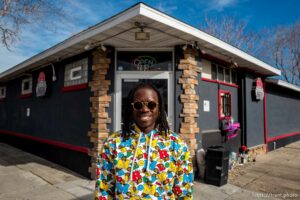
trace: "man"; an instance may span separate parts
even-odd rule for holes
[[[161,95],[154,86],[147,84],[141,84],[134,88],[130,93],[127,99],[127,107],[122,131],[111,134],[104,144],[102,149],[99,154],[99,158],[97,168],[97,179],[96,184],[95,199],[179,199],[192,199],[193,168],[187,145],[183,142],[178,135],[170,131],[165,112],[163,101]]]

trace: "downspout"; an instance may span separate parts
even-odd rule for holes
[[[246,85],[245,74],[244,72],[241,78],[241,85],[240,89],[241,93],[241,143],[242,145],[246,145],[247,143],[247,137],[246,139],[247,132],[246,115]]]
[[[264,96],[263,103],[264,123],[264,136],[266,148],[266,153],[268,153],[268,142],[267,127],[267,117],[266,102],[266,83],[265,80],[263,85],[264,87]]]

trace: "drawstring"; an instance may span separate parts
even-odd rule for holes
[[[136,158],[137,150],[139,146],[141,137],[143,133],[140,133],[140,134],[137,145],[133,159],[132,165],[131,168],[130,177],[130,181],[132,181],[132,176],[134,165],[135,160]]]
[[[147,166],[146,170],[148,171],[149,170],[150,160],[150,151],[152,144],[153,135],[157,132],[156,128],[154,131],[153,129],[150,133],[150,141],[148,151]]]
[[[148,171],[149,170],[150,160],[150,155],[151,151],[150,151],[152,144],[153,135],[157,132],[156,128],[154,131],[153,129],[150,133],[150,141],[148,151],[147,162],[147,166],[146,170]],[[131,168],[130,177],[130,181],[132,181],[132,176],[134,165],[134,163],[135,161],[138,148],[139,147],[141,138],[144,133],[142,132],[140,132],[140,134],[137,145],[133,159]]]

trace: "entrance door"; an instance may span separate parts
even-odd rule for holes
[[[171,129],[173,129],[174,111],[174,100],[173,96],[174,96],[173,82],[171,72],[148,72],[146,73],[136,72],[134,73],[120,73],[117,75],[116,86],[116,106],[115,111],[116,109],[115,116],[115,122],[114,127],[116,131],[121,129],[121,126],[123,122],[123,118],[127,116],[125,112],[125,102],[128,95],[130,91],[140,83],[146,83],[153,84],[159,91],[162,96],[164,103],[165,111],[167,115],[169,124]]]

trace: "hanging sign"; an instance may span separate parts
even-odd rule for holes
[[[45,96],[47,88],[47,85],[45,77],[45,73],[43,71],[39,73],[37,84],[36,89],[36,96],[39,97]]]
[[[263,85],[261,78],[257,78],[255,81],[255,85],[254,89],[255,95],[256,100],[263,100],[264,96],[264,92]]]
[[[152,66],[156,64],[157,62],[155,58],[150,56],[140,56],[136,58],[132,61],[132,63],[136,68],[139,71],[146,71],[150,70]]]

